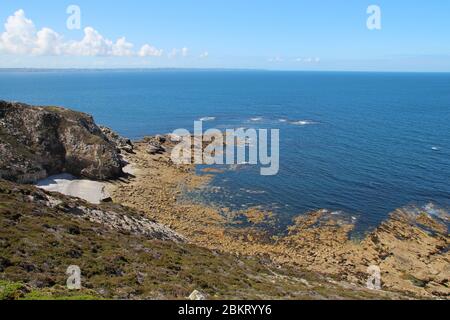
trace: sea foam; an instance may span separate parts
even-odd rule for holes
[[[212,121],[216,120],[216,117],[203,117],[198,120],[204,122],[208,121]]]
[[[309,120],[298,120],[300,121],[291,122],[291,124],[301,126],[311,125],[316,124],[316,122]]]

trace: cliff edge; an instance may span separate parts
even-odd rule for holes
[[[79,112],[57,107],[38,107],[19,103],[0,101],[0,178],[20,183],[33,183],[48,176],[61,173],[69,173],[75,176],[97,180],[106,180],[116,178],[123,174],[122,169],[123,165],[120,158],[120,152],[115,145],[94,122],[92,116]]]

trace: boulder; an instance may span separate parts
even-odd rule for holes
[[[158,135],[157,136],[144,138],[144,142],[148,143],[148,147],[147,152],[152,155],[161,154],[165,153],[166,149],[163,145],[167,140],[165,137]]]
[[[166,150],[163,146],[159,145],[149,144],[149,146],[147,150],[149,154],[154,155],[159,154],[163,154]]]

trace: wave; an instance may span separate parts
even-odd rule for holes
[[[309,120],[298,120],[300,121],[291,122],[291,124],[301,126],[311,125],[316,124],[316,122]]]
[[[216,117],[202,117],[204,118],[200,118],[199,121],[205,122],[208,121],[212,121],[216,120]]]
[[[240,191],[250,194],[256,194],[254,195],[261,194],[265,194],[266,192],[267,191],[259,190],[254,190],[242,188],[240,188]]]
[[[261,117],[253,117],[255,118],[251,118],[250,121],[259,122],[257,121],[261,121],[264,119]]]

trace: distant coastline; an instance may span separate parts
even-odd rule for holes
[[[95,67],[89,68],[47,68],[31,67],[29,68],[25,67],[23,68],[0,68],[0,72],[81,72],[269,72],[292,73],[336,73],[353,74],[351,73],[360,74],[450,74],[450,71],[423,71],[385,70],[387,71],[379,70],[309,70],[301,69],[295,70],[275,69],[253,68],[185,68],[181,67],[173,68],[158,67],[150,68],[137,67],[99,68]]]

